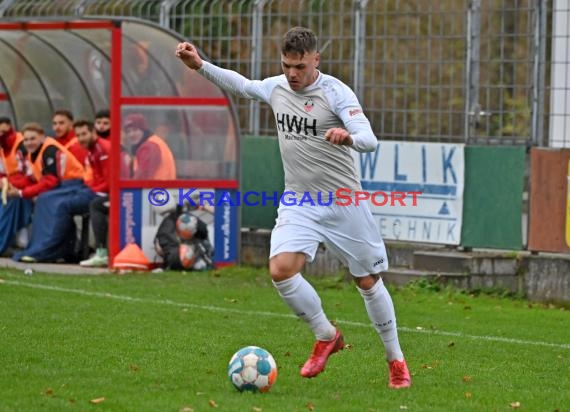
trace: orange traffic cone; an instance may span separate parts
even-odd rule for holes
[[[150,269],[151,263],[139,246],[135,243],[130,243],[124,247],[124,249],[115,256],[112,267],[117,270],[138,270],[145,271]]]

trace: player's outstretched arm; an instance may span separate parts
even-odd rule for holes
[[[199,70],[202,66],[203,62],[195,46],[188,42],[182,42],[177,45],[175,53],[177,57],[181,59],[184,64],[190,68],[195,70]]]
[[[237,96],[252,99],[267,101],[272,84],[264,84],[260,81],[256,80],[252,81],[239,73],[232,70],[222,68],[201,59],[197,50],[193,44],[186,42],[178,43],[175,55],[182,60],[186,66],[194,70],[221,88]]]

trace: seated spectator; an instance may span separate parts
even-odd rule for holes
[[[74,118],[72,114],[69,110],[58,110],[54,112],[52,119],[52,126],[56,140],[63,146],[71,152],[81,164],[85,164],[85,160],[87,156],[87,150],[79,144],[73,130],[73,122]]]
[[[17,153],[22,156],[19,161],[24,163],[23,169],[12,175],[12,186],[9,191],[9,196],[30,199],[59,186],[62,182],[70,180],[83,180],[84,167],[71,153],[54,139],[46,136],[43,128],[38,123],[27,123],[22,130],[24,151]]]
[[[111,130],[111,126],[110,111],[106,109],[98,111],[95,115],[95,121],[94,125],[96,133],[99,137],[106,139],[110,139]],[[120,162],[121,178],[126,179],[130,178],[132,174],[132,159],[126,148],[122,145],[121,141],[121,157]]]
[[[111,132],[111,125],[110,112],[107,108],[96,112],[94,125],[97,136],[105,139],[109,139]]]
[[[96,253],[88,259],[81,261],[80,265],[86,267],[104,267],[108,266],[108,223],[109,207],[110,203],[108,194],[105,196],[98,196],[92,200],[89,208],[91,227],[94,234]],[[110,110],[99,110],[95,116],[95,128],[97,135],[106,139],[110,138],[111,127]],[[120,162],[121,174],[121,178],[126,179],[130,178],[132,174],[132,159],[125,148],[121,143],[121,157]]]
[[[23,174],[23,167],[22,156],[18,154],[24,150],[23,140],[23,136],[14,130],[11,120],[6,117],[0,117],[0,179],[2,182],[2,201],[0,204],[0,255],[4,253],[11,245],[15,237],[20,238],[24,238],[19,242],[19,246],[25,246],[27,243],[27,227],[31,222],[33,207],[33,203],[30,199],[14,198],[7,198],[12,176],[19,172]]]
[[[145,118],[140,114],[129,114],[125,119],[123,126],[127,140],[131,145],[131,153],[134,153],[133,175],[133,179],[144,180],[172,180],[176,178],[176,172],[175,161],[172,152],[162,138],[151,133],[149,129]]]
[[[94,175],[100,175],[101,185],[98,190],[97,196],[90,201],[89,208],[91,226],[94,234],[96,251],[94,255],[88,259],[81,261],[79,265],[87,267],[108,267],[107,231],[108,233],[109,183],[110,176],[108,164],[105,164],[101,159],[99,168],[94,168]],[[91,154],[91,147],[98,144],[106,148],[108,154],[111,151],[110,142],[97,136],[99,133],[96,129],[96,134],[93,143],[89,144],[87,139],[86,142]],[[99,118],[106,113],[98,112],[95,117]],[[80,131],[76,129],[77,136],[80,137]],[[102,189],[104,183],[106,190]]]
[[[13,175],[11,179],[12,185],[8,192],[8,196],[29,199],[36,198],[30,243],[26,249],[15,254],[12,259],[33,262],[43,260],[42,253],[52,253],[44,249],[43,243],[47,235],[53,231],[62,231],[65,229],[51,224],[57,216],[57,205],[63,199],[65,194],[74,192],[83,184],[84,168],[70,151],[53,139],[45,136],[43,128],[37,123],[28,123],[22,130],[24,146],[23,159],[25,163],[24,173],[20,172]]]

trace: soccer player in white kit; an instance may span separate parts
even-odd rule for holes
[[[238,96],[265,102],[272,107],[277,125],[279,142],[285,175],[285,191],[294,193],[296,197],[280,204],[276,224],[272,232],[269,269],[273,282],[279,294],[296,315],[305,321],[314,333],[317,341],[309,358],[301,369],[301,375],[310,379],[323,371],[329,356],[345,347],[342,334],[328,319],[324,312],[318,294],[300,272],[306,260],[313,261],[320,241],[334,252],[350,270],[374,327],[383,343],[389,368],[389,388],[403,388],[411,386],[411,378],[399,343],[393,302],[379,274],[388,269],[388,262],[384,243],[367,204],[363,202],[335,202],[337,189],[347,189],[354,192],[362,190],[350,150],[372,152],[376,150],[377,140],[354,92],[339,80],[318,70],[320,60],[316,35],[309,29],[295,26],[283,36],[281,55],[282,75],[259,80],[251,80],[234,71],[223,69],[201,59],[195,46],[185,41],[177,45],[176,54],[187,66],[225,90]],[[314,202],[300,202],[303,197]]]

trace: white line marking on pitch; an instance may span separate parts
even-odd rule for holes
[[[178,302],[166,299],[158,299],[160,300],[133,297],[122,295],[117,295],[101,292],[96,292],[80,289],[71,289],[48,285],[33,284],[19,281],[3,280],[0,284],[28,287],[30,288],[77,294],[93,297],[98,297],[130,302],[165,305],[216,312],[233,313],[243,315],[258,315],[272,317],[290,318],[297,319],[295,315],[261,311],[251,311],[213,306]],[[561,344],[538,341],[531,341],[504,337],[492,336],[484,336],[464,334],[460,332],[450,332],[427,329],[418,329],[399,326],[398,330],[403,332],[412,333],[422,333],[443,336],[449,336],[477,340],[482,340],[515,344],[541,346],[565,349],[570,349],[570,344]],[[357,322],[341,320],[336,320],[337,323],[342,324],[359,327],[373,327],[368,323]]]

